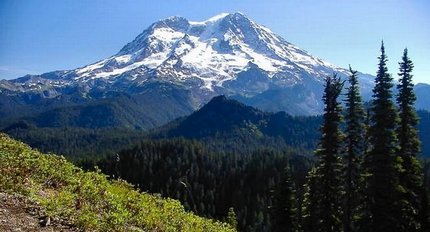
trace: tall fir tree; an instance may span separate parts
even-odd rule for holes
[[[420,151],[420,143],[417,130],[418,118],[414,106],[416,98],[413,88],[412,77],[413,64],[408,55],[408,50],[405,49],[400,64],[398,76],[400,77],[398,87],[397,103],[399,108],[399,113],[400,123],[397,129],[397,133],[399,142],[399,149],[398,154],[402,159],[402,164],[403,170],[400,179],[400,184],[405,188],[405,192],[402,197],[405,202],[404,214],[405,218],[402,219],[403,226],[406,231],[419,231],[420,223],[418,214],[420,210],[420,205],[423,180],[423,171],[420,163],[417,158]]]
[[[344,231],[347,232],[355,231],[356,226],[354,225],[355,219],[358,215],[358,210],[360,202],[359,196],[360,168],[360,162],[365,150],[365,120],[366,118],[361,97],[360,95],[357,75],[357,71],[353,70],[350,66],[349,69],[351,74],[348,79],[349,85],[347,89],[345,102],[346,108],[346,114],[345,118],[346,124],[345,134],[346,148],[346,152],[344,159],[346,164],[344,173],[345,183],[344,187],[345,189],[344,216]]]
[[[343,135],[340,129],[340,124],[342,120],[342,109],[338,99],[343,87],[343,83],[335,73],[332,77],[327,77],[324,92],[323,99],[325,106],[323,118],[324,120],[321,130],[322,135],[319,146],[315,154],[319,158],[319,162],[316,168],[316,178],[319,186],[316,192],[316,218],[318,218],[315,231],[325,232],[342,231],[343,212],[342,211],[343,194],[342,171],[342,161],[341,159]]]
[[[277,232],[294,232],[299,231],[298,213],[297,206],[298,206],[294,184],[292,180],[289,168],[286,168],[282,174],[281,179],[279,184],[274,192],[272,208],[271,209],[272,227],[272,231]]]
[[[389,231],[402,231],[401,224],[402,212],[399,198],[402,188],[399,183],[399,174],[401,170],[401,159],[397,157],[398,143],[396,133],[396,129],[398,121],[397,111],[392,100],[392,94],[393,80],[388,71],[386,63],[387,59],[383,42],[382,42],[377,75],[375,79],[375,85],[373,91],[373,99],[371,107],[371,124],[369,130],[369,150],[363,163],[366,180],[365,200],[364,205],[370,211],[361,213],[368,218],[362,218],[363,221],[367,221],[367,225],[361,227],[362,231],[370,232]]]

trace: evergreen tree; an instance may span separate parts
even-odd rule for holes
[[[272,216],[272,226],[274,232],[295,232],[299,230],[296,194],[290,172],[289,168],[286,168],[282,174],[281,180],[276,189],[274,193],[273,200],[273,205],[271,210]]]
[[[400,184],[405,188],[405,192],[402,197],[405,202],[405,218],[403,218],[402,222],[406,231],[418,231],[420,227],[418,213],[420,209],[420,197],[423,180],[423,174],[421,164],[416,158],[420,151],[420,141],[419,141],[417,129],[418,120],[414,105],[416,98],[413,89],[412,76],[413,64],[408,55],[408,50],[405,48],[403,55],[402,60],[399,64],[400,66],[398,75],[400,76],[399,83],[397,87],[399,91],[397,98],[397,103],[399,107],[399,113],[400,123],[397,129],[397,133],[399,141],[399,155],[402,159],[402,163],[403,171],[400,177]]]
[[[341,93],[343,86],[343,81],[342,83],[335,73],[334,76],[327,77],[324,92],[323,99],[325,106],[323,117],[324,121],[321,129],[322,135],[319,146],[316,152],[316,156],[320,159],[316,169],[316,181],[319,185],[315,195],[314,194],[316,206],[310,206],[316,208],[316,214],[317,222],[315,231],[327,232],[342,231],[342,188],[342,162],[340,156],[342,148],[342,142],[343,136],[340,130],[340,124],[342,119],[341,112],[342,110],[338,98]]]
[[[393,84],[386,65],[387,59],[383,42],[382,42],[377,75],[375,81],[375,86],[373,90],[373,99],[371,107],[371,124],[369,130],[369,139],[370,147],[363,163],[366,180],[366,186],[364,208],[368,208],[369,212],[362,212],[362,215],[367,215],[367,218],[361,219],[370,223],[361,229],[365,231],[375,232],[380,231],[402,231],[400,226],[401,216],[401,206],[398,200],[402,188],[399,184],[399,173],[401,169],[401,159],[397,157],[398,142],[396,134],[396,129],[398,118],[395,106],[392,100],[392,90]]]
[[[364,153],[365,145],[365,115],[358,85],[357,72],[350,67],[349,86],[347,89],[346,98],[346,118],[345,116],[346,126],[345,134],[346,140],[346,154],[345,159],[346,163],[345,172],[345,195],[344,218],[344,231],[347,232],[353,231],[354,227],[354,219],[357,215],[357,210],[360,202],[359,197],[360,164],[360,159]]]
[[[227,215],[227,219],[226,221],[232,228],[236,229],[238,228],[237,217],[235,212],[233,208],[234,207],[230,207]]]
[[[304,197],[302,205],[302,222],[301,222],[304,232],[312,232],[317,231],[318,217],[317,208],[319,199],[317,198],[318,194],[318,188],[319,186],[317,182],[316,169],[314,168],[309,171],[309,172],[306,178],[306,182],[304,186]]]

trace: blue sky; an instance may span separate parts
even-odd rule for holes
[[[342,67],[347,67],[349,63],[356,69],[366,73],[375,74],[379,54],[380,40],[384,40],[389,61],[389,70],[397,79],[398,65],[404,48],[408,47],[410,56],[415,65],[415,82],[430,82],[430,0],[327,0],[323,1],[309,0],[210,0],[157,0],[94,0],[90,1],[66,0],[0,0],[0,79],[9,79],[22,76],[28,73],[37,74],[55,70],[73,69],[91,63],[114,54],[122,47],[155,21],[173,15],[182,16],[194,21],[204,20],[222,12],[242,12],[256,22],[266,26],[292,43],[320,58]]]

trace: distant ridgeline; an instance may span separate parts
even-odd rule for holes
[[[30,144],[44,151],[54,152],[71,157],[81,157],[113,154],[123,148],[129,147],[143,139],[155,139],[181,137],[199,140],[215,151],[232,151],[242,153],[261,148],[276,148],[280,150],[287,147],[294,147],[306,150],[314,149],[319,133],[318,129],[322,118],[316,116],[302,117],[296,116],[294,117],[282,112],[276,113],[266,113],[233,100],[229,100],[222,96],[215,98],[199,110],[189,116],[178,119],[159,128],[144,132],[144,131],[117,127],[93,129],[77,127],[39,127],[28,121],[21,121],[5,127],[3,131]]]
[[[13,123],[3,127],[2,131],[33,146],[45,152],[54,152],[75,159],[108,155],[133,146],[143,139],[154,139],[182,137],[203,142],[212,151],[226,151],[243,153],[252,151],[263,147],[281,150],[288,147],[293,147],[297,149],[302,149],[308,154],[315,148],[320,134],[319,129],[322,120],[321,116],[291,116],[283,112],[273,113],[265,112],[219,95],[199,110],[190,115],[177,119],[158,128],[147,131],[119,126],[96,128],[86,128],[81,125],[71,126],[39,124],[37,120],[30,118]],[[423,157],[430,157],[430,135],[426,132],[426,128],[430,128],[430,112],[421,109],[418,113],[420,120],[418,127],[422,142]],[[50,121],[46,117],[43,121]],[[52,119],[51,123],[58,119]]]

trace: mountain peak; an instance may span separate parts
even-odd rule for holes
[[[190,24],[193,25],[203,25],[207,24],[214,23],[223,19],[230,14],[228,13],[221,13],[219,14],[214,16],[206,20],[202,21],[190,21]]]
[[[173,16],[160,20],[153,24],[152,28],[166,26],[171,28],[175,30],[185,30],[188,28],[189,24],[188,20],[186,18],[179,16]]]
[[[249,19],[244,13],[237,11],[239,12],[232,13],[228,15],[229,18],[236,19],[244,19],[244,18],[249,20]]]
[[[232,99],[229,99],[223,95],[215,97],[200,109],[187,117],[182,121],[178,127],[173,129],[170,134],[183,133],[182,136],[187,137],[197,137],[209,135],[214,133],[217,131],[227,131],[240,126],[244,126],[249,121],[256,122],[262,119],[266,114],[266,113]]]
[[[203,109],[205,107],[212,107],[220,105],[223,105],[227,103],[227,102],[231,102],[235,101],[233,100],[228,99],[225,95],[218,95],[220,96],[216,96],[211,99],[204,107],[203,105]],[[239,104],[241,104],[240,102]]]
[[[159,20],[160,21],[174,21],[187,20],[187,19],[181,16],[177,15],[173,16],[170,16],[166,18]]]
[[[190,21],[190,24],[193,25],[205,25],[215,23],[223,20],[227,18],[239,18],[243,17],[246,18],[246,17],[243,13],[239,12],[234,12],[236,13],[221,13],[214,16],[206,20],[202,21]]]
[[[220,115],[232,113],[239,112],[238,115],[245,114],[250,114],[254,115],[258,114],[262,114],[263,112],[250,106],[248,106],[236,100],[227,98],[225,95],[221,95],[214,97],[205,105],[197,112],[203,113],[201,112],[212,112],[209,114],[215,113],[220,114]]]

